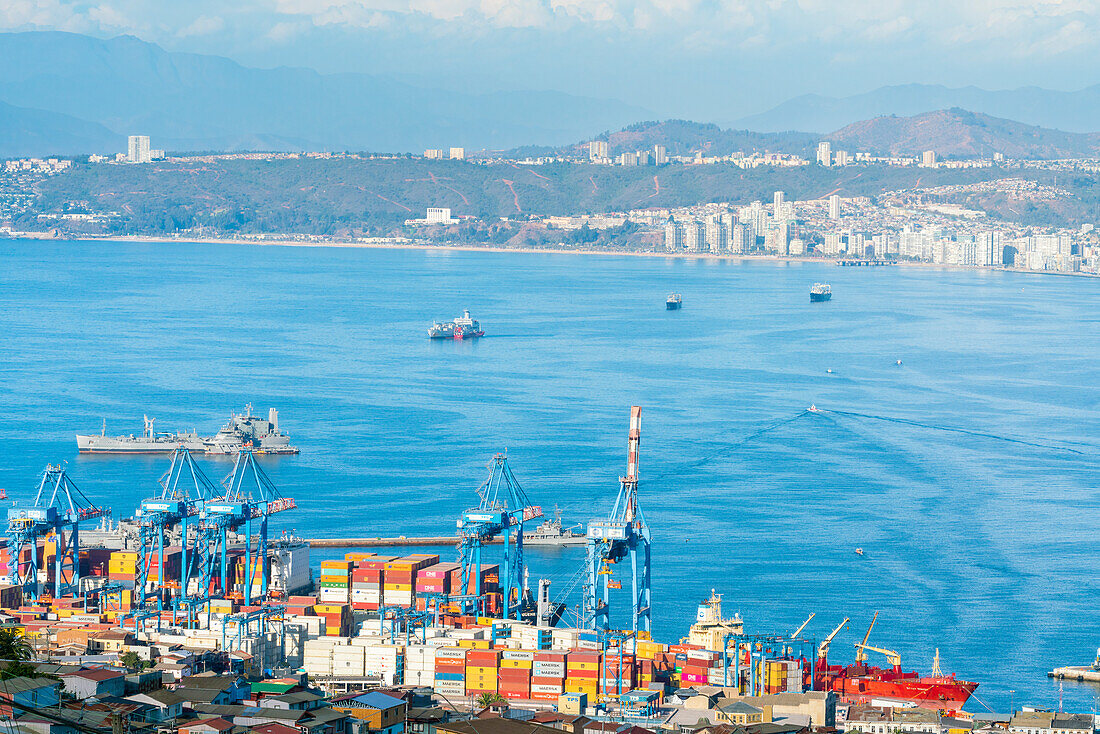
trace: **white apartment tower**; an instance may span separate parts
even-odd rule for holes
[[[609,147],[607,141],[602,141],[594,140],[589,143],[589,154],[590,160],[601,160],[609,158]]]
[[[463,147],[450,147],[449,152],[449,158],[453,160],[465,160],[465,151]]]
[[[151,154],[150,137],[142,135],[131,135],[128,139],[128,148],[127,161],[130,163],[149,163],[152,159]]]
[[[705,236],[705,228],[704,223],[693,221],[688,223],[684,227],[684,234],[683,241],[684,249],[690,252],[701,252],[706,249]]]
[[[729,242],[729,249],[732,254],[743,254],[747,252],[751,249],[749,242],[749,231],[745,224],[735,223],[730,227]]]
[[[667,251],[672,252],[678,252],[683,249],[684,229],[681,225],[675,222],[670,219],[666,224],[665,229],[665,246]]]
[[[711,253],[719,253],[728,249],[729,230],[727,224],[721,220],[718,216],[712,216],[707,219],[706,224],[705,239]]]
[[[830,219],[835,220],[840,219],[840,198],[838,194],[834,194],[829,197],[828,204],[828,215]]]
[[[936,153],[930,149],[929,151],[925,151],[922,155],[922,165],[926,167],[934,167],[936,164]]]
[[[832,156],[831,143],[827,141],[821,141],[818,146],[817,151],[817,162],[821,165],[826,166],[830,166],[832,162]]]
[[[780,219],[783,215],[784,209],[784,199],[785,195],[783,191],[775,191],[773,198],[773,216]]]
[[[659,166],[667,165],[668,161],[666,147],[662,145],[654,145],[653,154],[654,165]]]

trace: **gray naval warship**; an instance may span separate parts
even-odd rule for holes
[[[140,435],[107,436],[105,420],[100,435],[76,435],[79,452],[83,454],[152,454],[171,453],[180,446],[198,454],[235,454],[246,448],[261,454],[298,454],[299,449],[290,445],[289,435],[279,429],[278,411],[270,408],[266,419],[252,414],[253,404],[248,404],[243,414],[232,413],[228,422],[213,436],[201,437],[194,430],[170,433],[154,431],[154,419],[144,415],[144,429]]]

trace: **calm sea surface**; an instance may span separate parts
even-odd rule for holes
[[[215,431],[233,409],[276,407],[301,456],[264,459],[269,475],[300,507],[274,524],[303,536],[451,534],[457,514],[472,503],[493,453],[504,450],[531,499],[575,524],[607,512],[625,468],[628,406],[643,405],[640,494],[654,538],[654,634],[667,642],[685,634],[699,602],[714,588],[754,633],[791,631],[815,611],[808,633],[820,638],[846,615],[854,621],[833,645],[834,658],[847,660],[875,610],[881,613],[870,643],[900,651],[905,667],[928,671],[937,646],[945,670],[982,683],[972,708],[1058,704],[1058,685],[1044,676],[1055,665],[1091,663],[1099,644],[1100,562],[1096,445],[1100,426],[1100,282],[1085,279],[907,268],[843,269],[827,264],[745,263],[657,258],[232,246],[0,241],[0,484],[10,497],[26,499],[45,463],[65,461],[83,492],[127,516],[166,468],[164,459],[77,456],[74,432],[139,433],[143,413],[157,418],[157,429]],[[430,343],[424,331],[433,319],[456,317],[467,306],[489,334],[477,342]],[[561,590],[583,561],[580,550],[528,551],[532,578],[550,577]],[[1066,709],[1095,710],[1098,688],[1066,683]],[[808,304],[811,283],[831,281],[834,301]],[[669,291],[683,292],[683,311],[664,311]],[[203,458],[211,476],[220,479],[230,464]],[[832,413],[805,413],[811,403]]]

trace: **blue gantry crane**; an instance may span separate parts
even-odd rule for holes
[[[79,563],[79,523],[109,514],[109,510],[98,508],[79,490],[69,477],[64,467],[59,465],[48,465],[40,477],[34,501],[30,503],[16,503],[8,512],[8,534],[11,540],[9,545],[12,568],[11,577],[13,583],[21,586],[25,598],[38,599],[42,592],[39,576],[37,545],[38,539],[52,536],[56,538],[53,590],[55,596],[78,592],[80,586]],[[24,551],[29,548],[28,560],[23,561]]]
[[[610,625],[609,588],[621,588],[621,582],[611,580],[611,566],[629,557],[632,571],[632,631],[636,636],[648,635],[651,631],[651,541],[650,530],[638,500],[638,465],[640,437],[640,406],[631,406],[628,440],[628,474],[620,478],[620,490],[607,520],[593,522],[588,525],[583,595],[581,607],[581,627],[589,629],[608,629]]]
[[[542,508],[531,504],[509,466],[506,454],[496,454],[488,465],[490,475],[478,490],[480,505],[463,512],[458,522],[462,588],[455,593],[475,597],[475,605],[482,605],[481,572],[482,545],[496,536],[503,536],[504,550],[500,579],[502,595],[502,619],[518,619],[522,600],[522,589],[524,574],[523,551],[523,523],[543,516]]]
[[[258,464],[252,450],[243,450],[237,455],[232,472],[223,481],[224,493],[205,502],[201,515],[201,522],[196,544],[195,563],[199,567],[202,589],[210,590],[216,567],[220,568],[220,587],[223,594],[231,596],[228,574],[229,533],[244,529],[244,545],[246,566],[243,598],[247,604],[252,601],[253,561],[253,520],[259,520],[258,555],[260,561],[261,597],[267,597],[267,563],[268,518],[272,514],[295,508],[294,499],[282,497],[270,479]]]
[[[164,593],[169,590],[176,590],[172,608],[194,611],[208,598],[207,590],[200,588],[190,593],[188,583],[192,567],[189,556],[189,524],[196,529],[205,503],[219,493],[217,485],[209,479],[196,464],[188,449],[181,446],[174,451],[169,470],[160,478],[158,490],[153,497],[142,501],[135,515],[139,525],[139,552],[135,582],[135,608],[143,609],[148,601],[150,571],[153,565],[153,546],[157,551],[156,605],[158,610],[164,610]],[[164,556],[165,538],[179,525],[181,553],[180,577],[176,579],[169,578]],[[190,554],[191,558],[202,552],[196,547]]]

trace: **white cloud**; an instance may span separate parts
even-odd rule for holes
[[[218,16],[210,16],[202,15],[197,18],[190,24],[177,32],[178,37],[201,36],[217,33],[225,29],[226,25],[224,20]]]

